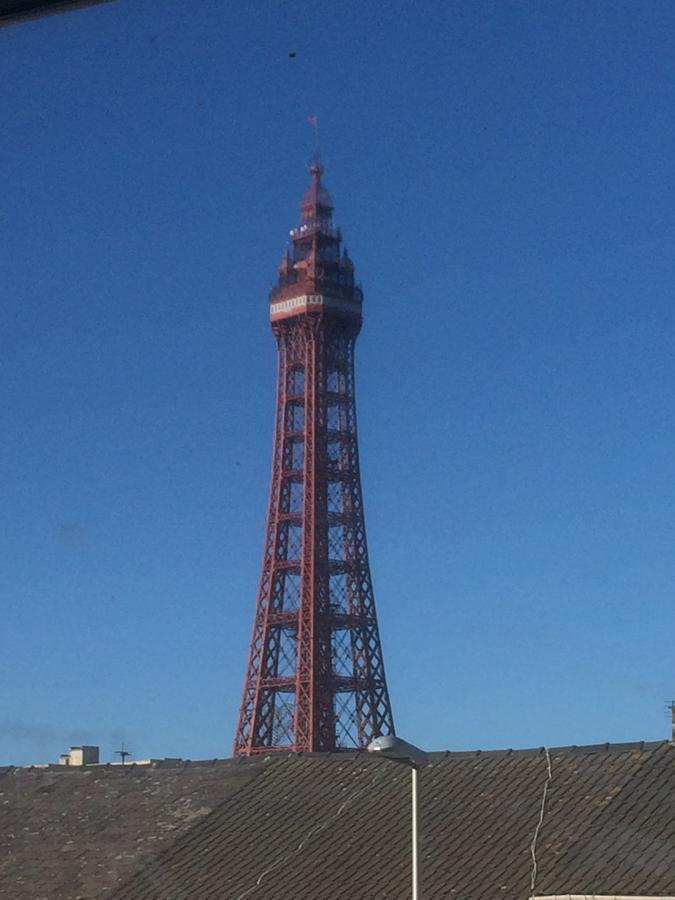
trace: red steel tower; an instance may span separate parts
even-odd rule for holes
[[[376,736],[395,733],[387,688],[368,559],[359,466],[354,383],[354,345],[361,327],[362,291],[354,282],[354,268],[346,250],[341,251],[341,233],[332,223],[332,198],[321,182],[323,167],[317,156],[310,166],[311,183],[301,200],[301,224],[290,232],[291,244],[280,265],[278,281],[270,292],[270,318],[278,349],[278,375],[272,475],[261,578],[234,752],[242,756],[273,751],[324,751],[365,746]]]

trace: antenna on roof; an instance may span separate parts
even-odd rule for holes
[[[113,751],[115,754],[120,756],[122,765],[125,765],[125,759],[131,755],[131,751],[125,750],[124,741],[120,750]]]
[[[671,742],[675,745],[675,700],[671,700],[670,702],[666,702],[666,709],[670,711],[671,723]]]

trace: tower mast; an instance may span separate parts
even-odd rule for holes
[[[270,319],[278,350],[278,376],[272,474],[261,577],[234,751],[237,756],[275,751],[323,751],[366,746],[374,737],[395,732],[386,682],[368,558],[359,465],[354,382],[354,345],[362,323],[362,291],[354,281],[354,269],[332,219],[332,199],[322,183],[323,166],[317,154],[310,165],[311,183],[301,199],[301,224],[290,232],[291,244],[280,264],[277,283],[270,292]]]

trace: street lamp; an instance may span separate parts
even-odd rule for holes
[[[412,900],[419,900],[420,896],[419,887],[419,824],[418,801],[418,769],[428,763],[428,756],[426,752],[415,746],[393,735],[377,737],[368,745],[367,750],[381,755],[387,758],[407,764],[411,768],[412,778]]]

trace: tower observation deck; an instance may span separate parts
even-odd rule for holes
[[[359,466],[354,381],[354,345],[362,323],[363,292],[355,282],[353,266],[332,219],[332,198],[321,182],[323,167],[317,156],[310,165],[311,183],[301,199],[301,224],[290,231],[290,244],[279,266],[278,279],[270,294],[270,319],[278,350],[278,373],[272,473],[262,569],[239,720],[234,743],[235,756],[280,751],[328,751],[366,746],[376,736],[394,733],[369,567]]]

